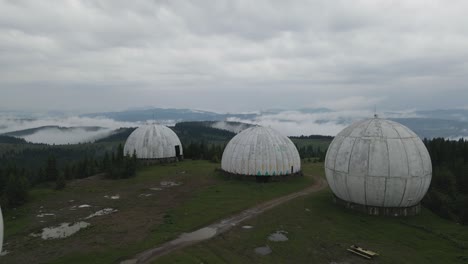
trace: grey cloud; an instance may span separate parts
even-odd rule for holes
[[[389,108],[462,107],[467,105],[458,98],[467,96],[468,25],[465,21],[465,11],[468,7],[466,2],[423,1],[243,1],[31,1],[0,1],[0,105],[4,108],[35,108],[44,109],[48,107],[110,110],[142,105],[153,105],[171,107],[187,107],[228,111],[256,110],[280,106],[289,108],[351,98],[383,98],[380,102]],[[41,94],[48,95],[38,101],[33,100]],[[457,94],[456,98],[448,97]]]

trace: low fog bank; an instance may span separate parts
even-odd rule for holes
[[[118,122],[111,119],[101,118],[72,117],[56,118],[39,118],[35,119],[21,118],[16,118],[10,115],[6,116],[0,116],[0,134],[11,132],[43,127],[47,127],[28,135],[22,136],[26,141],[34,143],[55,144],[74,144],[94,141],[112,134],[114,130],[123,127],[134,127],[142,125],[138,123],[126,122]],[[85,129],[88,127],[99,127],[99,129]],[[58,127],[65,128],[69,129],[59,129]]]
[[[332,112],[306,113],[299,111],[285,111],[277,113],[261,115],[253,119],[249,119],[229,118],[228,121],[233,121],[270,127],[279,131],[284,135],[289,136],[314,135],[321,135],[334,136],[351,123],[357,120],[373,117],[374,113],[367,111],[340,111]]]
[[[38,143],[62,145],[67,144],[75,144],[89,142],[93,142],[99,139],[106,137],[110,135],[114,132],[114,129],[103,128],[98,131],[90,131],[83,128],[73,128],[65,131],[58,128],[47,128],[39,131],[31,135],[26,136],[22,137],[27,141],[33,143]]]
[[[225,130],[235,133],[238,133],[252,126],[246,123],[231,123],[223,121],[218,121],[220,122],[216,122],[210,127],[215,128]]]
[[[123,127],[136,127],[150,123],[156,123],[171,126],[178,122],[187,121],[184,115],[180,115],[178,120],[148,120],[144,122],[134,122],[116,121],[110,118],[100,117],[82,117],[74,116],[66,117],[20,118],[0,113],[0,134],[15,131],[48,126],[66,127],[70,129],[62,129],[51,127],[41,129],[33,133],[22,136],[25,140],[36,143],[57,144],[74,144],[84,142],[91,142],[110,135],[117,129]],[[252,125],[259,125],[274,128],[286,136],[317,135],[323,135],[334,136],[347,126],[356,121],[373,117],[375,112],[368,110],[336,110],[320,111],[312,109],[290,111],[282,110],[259,112],[251,118],[235,117],[228,118],[224,121],[216,121],[211,127],[238,133]],[[425,111],[408,110],[404,111],[382,112],[378,115],[383,118],[394,118],[411,128],[422,137],[436,137],[459,138],[468,136],[468,123],[461,123],[457,121],[446,120],[460,113],[468,115],[468,111]],[[432,117],[445,118],[445,121],[430,118]],[[96,131],[85,127],[99,127]],[[210,121],[208,116],[205,121]],[[230,123],[225,121],[240,123]]]

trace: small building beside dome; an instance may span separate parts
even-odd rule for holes
[[[221,169],[229,175],[252,178],[259,180],[266,180],[277,177],[300,174],[301,172],[301,160],[297,149],[292,141],[287,137],[282,135],[274,129],[260,126],[255,126],[242,131],[230,141],[223,152],[221,164]]]
[[[406,216],[418,214],[420,210],[420,202],[428,191],[432,176],[432,168],[431,159],[425,145],[417,135],[408,128],[396,122],[376,117],[354,123],[346,128],[337,135],[330,145],[325,160],[325,169],[327,181],[334,194],[335,201],[348,207],[374,215]]]
[[[138,159],[146,161],[150,163],[165,162],[171,162],[183,159],[183,150],[181,142],[176,133],[168,127],[157,124],[153,124],[140,127],[130,134],[124,146],[124,154],[132,155],[135,152]]]

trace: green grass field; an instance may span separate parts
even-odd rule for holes
[[[11,252],[1,259],[1,263],[114,263],[175,238],[184,232],[192,231],[260,203],[305,188],[313,183],[310,177],[298,178],[283,182],[274,182],[265,184],[225,179],[214,170],[219,164],[202,161],[187,161],[176,164],[147,167],[140,170],[135,178],[124,180],[107,180],[96,177],[74,181],[62,192],[43,188],[32,190],[32,201],[23,207],[5,213],[6,249]],[[331,194],[328,189],[302,198],[296,199],[243,223],[255,227],[247,230],[237,227],[211,240],[172,253],[159,259],[154,263],[370,263],[468,263],[468,228],[442,219],[423,209],[421,216],[407,218],[385,218],[368,216],[342,209],[331,202]],[[66,222],[73,222],[103,208],[119,209],[117,213],[88,220],[91,226],[66,239],[45,241],[28,235],[39,232],[42,228]],[[353,244],[357,244],[378,252],[382,255],[372,261],[363,260],[346,252],[346,248]],[[303,172],[308,175],[323,175],[323,163],[303,162]],[[279,230],[288,231],[289,242],[271,242],[267,240],[268,235]],[[159,185],[161,181],[181,181],[182,185],[155,192],[148,189]],[[273,251],[271,255],[261,256],[254,254],[254,248],[269,245]],[[71,211],[69,206],[89,203],[94,207]],[[39,212],[56,213],[54,218],[37,218]],[[103,195],[121,195],[119,200],[104,199]],[[139,195],[149,193],[153,196],[143,198]]]
[[[139,252],[175,238],[182,233],[191,231],[254,205],[305,188],[313,183],[310,177],[297,178],[284,182],[274,182],[266,184],[224,179],[215,169],[219,164],[202,161],[192,161],[188,160],[177,164],[147,167],[140,170],[135,178],[124,180],[104,180],[96,177],[74,181],[63,191],[55,191],[48,189],[34,189],[31,194],[32,201],[19,209],[10,211],[5,216],[5,226],[8,255],[2,258],[2,263],[31,263],[43,262],[52,263],[112,263],[130,257]],[[59,240],[43,240],[29,236],[40,231],[43,227],[56,226],[64,222],[75,222],[102,208],[113,208],[119,210],[116,214],[89,219],[90,227],[80,231],[71,237]],[[149,187],[158,187],[161,181],[182,182],[180,186],[165,189],[161,191],[150,191]],[[318,168],[317,164],[311,163],[305,167],[306,172],[314,173]],[[72,205],[90,204],[92,208],[69,210]],[[37,218],[39,212],[54,213],[56,217],[44,218]],[[108,200],[103,196],[120,194],[120,200]],[[151,197],[141,197],[140,194],[151,194]]]
[[[331,193],[328,189],[303,198],[299,198],[273,209],[254,219],[247,221],[244,225],[252,225],[254,229],[244,229],[237,227],[224,234],[213,239],[170,254],[159,259],[155,263],[330,263],[334,262],[339,263],[468,263],[468,228],[440,218],[424,208],[419,216],[404,218],[389,218],[369,216],[344,209],[332,203],[331,198]],[[350,254],[345,250],[353,243],[380,253],[380,256],[371,261]],[[272,242],[267,239],[270,234],[280,230],[288,231],[289,242]],[[256,255],[254,248],[266,245],[272,249],[272,254],[265,256]]]

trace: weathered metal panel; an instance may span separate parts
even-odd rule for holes
[[[422,200],[423,196],[420,195],[419,191],[421,188],[422,183],[423,185],[422,178],[423,177],[412,177],[407,180],[407,182],[405,192],[401,205],[403,207],[408,207],[414,205],[418,203]]]
[[[375,138],[382,137],[382,129],[380,123],[380,119],[371,119],[370,123],[368,124],[367,128],[363,134],[364,137],[373,137]]]
[[[403,198],[404,192],[405,194],[406,182],[406,178],[396,177],[388,177],[386,183],[385,203],[384,206],[388,207],[392,207],[399,206]]]
[[[388,147],[389,155],[390,177],[409,177],[409,169],[408,160],[404,145],[401,139],[388,139],[387,141]]]
[[[393,127],[398,133],[401,139],[402,138],[408,138],[415,137],[410,133],[409,133],[408,129],[407,129],[401,125],[395,122],[392,123]]]
[[[389,160],[387,144],[386,140],[380,139],[381,138],[376,138],[371,141],[370,147],[369,158],[369,171],[368,175],[375,176],[389,176]]]
[[[338,191],[335,185],[335,180],[333,178],[334,174],[333,170],[326,167],[325,168],[325,173],[327,180],[329,186],[332,191],[332,192],[336,194]]]
[[[371,140],[359,138],[357,138],[354,145],[352,153],[351,153],[349,169],[349,173],[353,175],[361,175],[361,177],[365,177],[368,173],[369,152]]]
[[[399,139],[400,137],[398,133],[393,127],[392,123],[388,122],[381,122],[382,131],[382,135],[384,138],[395,139]]]
[[[257,126],[245,130],[238,134],[229,142],[224,151],[221,164],[223,170],[230,173],[247,175],[262,176],[274,176],[294,173],[301,171],[301,163],[299,154],[295,146],[289,138],[281,135],[273,129]],[[290,171],[293,167],[293,172]]]
[[[335,171],[338,171],[347,173],[349,170],[349,165],[351,153],[352,150],[355,142],[355,138],[350,137],[346,137],[338,150],[337,156],[335,162]]]
[[[333,177],[335,186],[337,192],[335,194],[342,199],[345,200],[349,201],[350,199],[348,192],[347,179],[348,176],[347,173],[340,172],[334,171]]]
[[[410,176],[411,176],[415,177],[424,175],[422,157],[416,145],[413,140],[413,138],[408,138],[406,139],[402,139],[403,142],[406,150],[406,153],[408,157],[409,170]]]
[[[386,177],[366,177],[365,181],[366,187],[366,199],[367,205],[376,206],[383,206],[384,204],[385,195],[386,191]]]
[[[366,177],[365,177],[361,174],[357,174],[359,175],[355,176],[352,174],[351,173],[348,177],[347,183],[347,187],[350,200],[360,204],[365,204],[366,199],[365,182]]]
[[[344,137],[362,137],[370,121],[368,120],[362,120],[364,121],[359,121],[351,125],[346,128],[341,132],[337,135]]]
[[[428,151],[423,142],[420,140],[413,138],[413,141],[418,149],[422,159],[423,164],[423,169],[424,175],[431,174],[432,174],[432,164],[430,156]]]
[[[325,160],[326,167],[334,170],[335,169],[335,165],[336,157],[338,153],[338,149],[339,149],[344,139],[344,137],[338,136],[334,138],[334,139],[330,145],[327,152],[326,157],[326,162]]]
[[[177,135],[169,128],[165,126],[155,124],[153,125],[148,125],[140,127],[133,132],[128,138],[124,147],[124,153],[132,155],[135,150],[138,159],[158,159],[174,157],[176,156],[175,146],[180,146],[180,155],[183,155],[183,150],[182,145]]]

